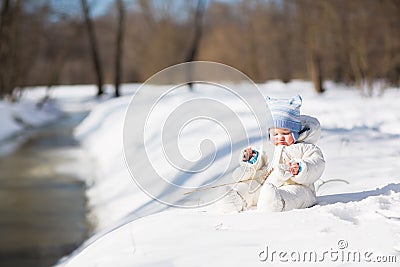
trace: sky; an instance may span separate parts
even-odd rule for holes
[[[51,0],[52,4],[56,9],[68,14],[80,14],[81,12],[80,0]],[[88,3],[91,8],[91,12],[93,16],[101,15],[107,12],[115,1],[116,0],[88,0]],[[127,7],[133,8],[137,0],[124,0]],[[233,3],[238,0],[212,0],[212,1],[228,3]],[[168,3],[168,1],[162,0],[156,0],[152,2],[158,2],[162,4]],[[183,3],[188,0],[171,1],[175,3],[179,1]],[[211,2],[211,0],[206,0],[207,4]],[[197,0],[190,0],[193,2],[197,2]]]

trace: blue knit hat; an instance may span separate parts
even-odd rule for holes
[[[301,128],[300,112],[300,108],[302,104],[302,99],[300,95],[298,95],[290,99],[273,99],[269,97],[266,98],[267,103],[272,115],[274,125],[267,128],[273,127],[289,129],[293,134],[294,139],[296,140],[298,139]]]

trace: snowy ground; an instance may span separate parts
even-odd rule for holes
[[[76,130],[76,135],[96,160],[96,177],[87,183],[92,186],[87,192],[92,212],[91,217],[97,224],[98,232],[60,266],[263,266],[316,264],[320,266],[397,266],[400,261],[400,175],[397,171],[400,167],[400,114],[398,104],[400,93],[398,88],[388,89],[382,97],[363,98],[357,91],[327,82],[327,92],[320,96],[314,94],[308,82],[294,81],[286,85],[277,81],[259,85],[262,94],[278,98],[294,96],[299,93],[303,96],[302,113],[316,116],[322,124],[322,136],[317,145],[322,149],[327,163],[325,172],[318,184],[318,204],[312,208],[281,213],[262,214],[252,210],[236,214],[220,214],[211,206],[187,209],[169,207],[154,200],[138,188],[163,187],[158,178],[151,175],[137,185],[129,173],[124,160],[122,136],[126,107],[138,85],[125,86],[125,97],[95,102],[89,100],[89,91],[81,95],[77,89],[74,100],[65,101],[66,88],[59,88],[54,93],[62,104],[85,103],[93,106],[91,114]],[[220,98],[230,107],[238,103],[237,99],[205,90],[199,90],[194,93],[185,92],[171,96],[160,104],[160,118],[179,104],[194,98]],[[184,131],[180,140],[184,145],[181,152],[189,157],[197,158],[186,147],[199,148],[199,141],[210,137],[206,134],[211,131],[218,147],[227,141],[210,127],[204,128],[203,124],[193,124],[186,135]],[[222,172],[219,164],[230,158],[227,154],[217,155],[215,161],[217,168],[211,168],[207,176],[186,176],[173,180],[179,184],[192,186],[206,181]],[[164,144],[157,138],[149,138],[148,146],[154,148],[177,140],[167,139]],[[157,188],[160,197],[177,194],[173,187]],[[172,174],[165,164],[158,164],[158,171]],[[149,134],[157,137],[157,131],[151,128]],[[244,119],[249,114],[239,108]],[[132,145],[139,146],[141,140],[136,140]],[[249,133],[255,133],[257,129],[249,129]],[[261,140],[254,138],[256,146]]]
[[[97,106],[86,120],[76,129],[76,134],[98,160],[97,178],[88,194],[100,233],[89,240],[64,266],[181,266],[246,266],[288,264],[295,262],[300,265],[316,261],[321,265],[349,266],[368,263],[372,266],[395,260],[400,261],[400,176],[397,171],[400,165],[397,160],[400,155],[400,115],[397,100],[400,95],[399,89],[388,89],[382,97],[364,98],[355,90],[327,83],[327,91],[323,96],[314,95],[309,82],[295,81],[286,85],[276,81],[259,85],[262,94],[277,97],[290,97],[300,92],[303,98],[302,113],[316,116],[321,122],[323,129],[319,145],[324,153],[327,165],[324,175],[318,183],[319,204],[309,209],[263,215],[253,210],[238,214],[221,215],[211,205],[194,209],[171,208],[153,200],[136,185],[126,168],[122,151],[122,131],[125,112],[131,96],[105,102]],[[184,92],[171,96],[161,105],[159,117],[163,116],[175,107],[193,98],[219,98],[218,93],[213,93],[208,90],[199,90],[194,93]],[[180,138],[185,147],[199,148],[199,140],[206,138],[204,126],[194,124],[188,134]],[[160,182],[157,177],[148,175],[145,182],[139,181],[140,187],[159,186]],[[237,99],[224,96],[220,97],[228,107],[237,103]],[[195,175],[176,180],[184,185],[199,178]],[[148,145],[154,148],[166,144],[153,137]],[[217,175],[221,168],[210,168],[215,172],[203,177],[203,181]],[[176,193],[172,187],[168,187],[157,196]],[[162,172],[169,167],[160,163],[158,170]],[[228,155],[223,155],[215,160],[217,165],[220,160]],[[194,105],[193,109],[202,109]],[[253,139],[257,144],[261,140]],[[388,266],[397,266],[395,262]],[[155,101],[150,96],[148,101]]]
[[[46,95],[46,88],[42,87],[36,87],[26,88],[23,92],[21,99],[17,102],[11,102],[7,100],[0,100],[0,155],[5,156],[13,151],[28,137],[30,133],[36,129],[47,125],[61,118],[69,112],[74,112],[89,111],[97,104],[106,101],[112,97],[112,88],[108,87],[105,88],[106,94],[100,98],[96,98],[96,87],[91,85],[85,86],[80,85],[78,86],[62,86],[54,87],[49,92],[50,101],[42,101]],[[131,88],[127,92],[123,91],[123,93],[132,94]]]
[[[35,101],[27,99],[24,99],[16,103],[11,103],[7,101],[0,101],[0,155],[5,155],[13,151],[17,147],[19,143],[23,142],[24,138],[23,134],[28,130],[33,128],[42,126],[56,119],[61,116],[61,112],[51,103],[47,103],[39,109],[36,105]]]

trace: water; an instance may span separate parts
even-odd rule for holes
[[[54,124],[33,132],[28,139],[18,150],[11,154],[0,158],[0,267],[49,267],[56,263],[58,259],[72,251],[87,238],[90,231],[90,225],[86,218],[87,211],[85,193],[85,183],[76,178],[83,173],[90,176],[90,162],[86,158],[85,171],[81,172],[84,154],[77,141],[73,138],[72,130],[84,117],[86,113],[73,113]]]

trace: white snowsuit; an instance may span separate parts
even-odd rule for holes
[[[257,205],[257,209],[261,211],[286,211],[290,210],[310,207],[316,203],[316,194],[314,186],[314,182],[320,178],[325,168],[325,162],[321,150],[314,144],[319,138],[321,131],[319,121],[315,118],[301,115],[302,128],[298,140],[293,144],[289,146],[275,146],[274,158],[269,162],[265,153],[260,149],[252,148],[260,153],[257,160],[253,165],[240,159],[240,167],[235,171],[234,176],[240,177],[240,180],[255,179],[255,181],[244,183],[239,183],[236,188],[237,193],[243,200],[243,209],[237,208],[238,212],[253,205]],[[299,162],[300,170],[297,175],[293,175],[283,167],[290,161]],[[272,167],[273,169],[268,178],[263,182],[263,176]]]

